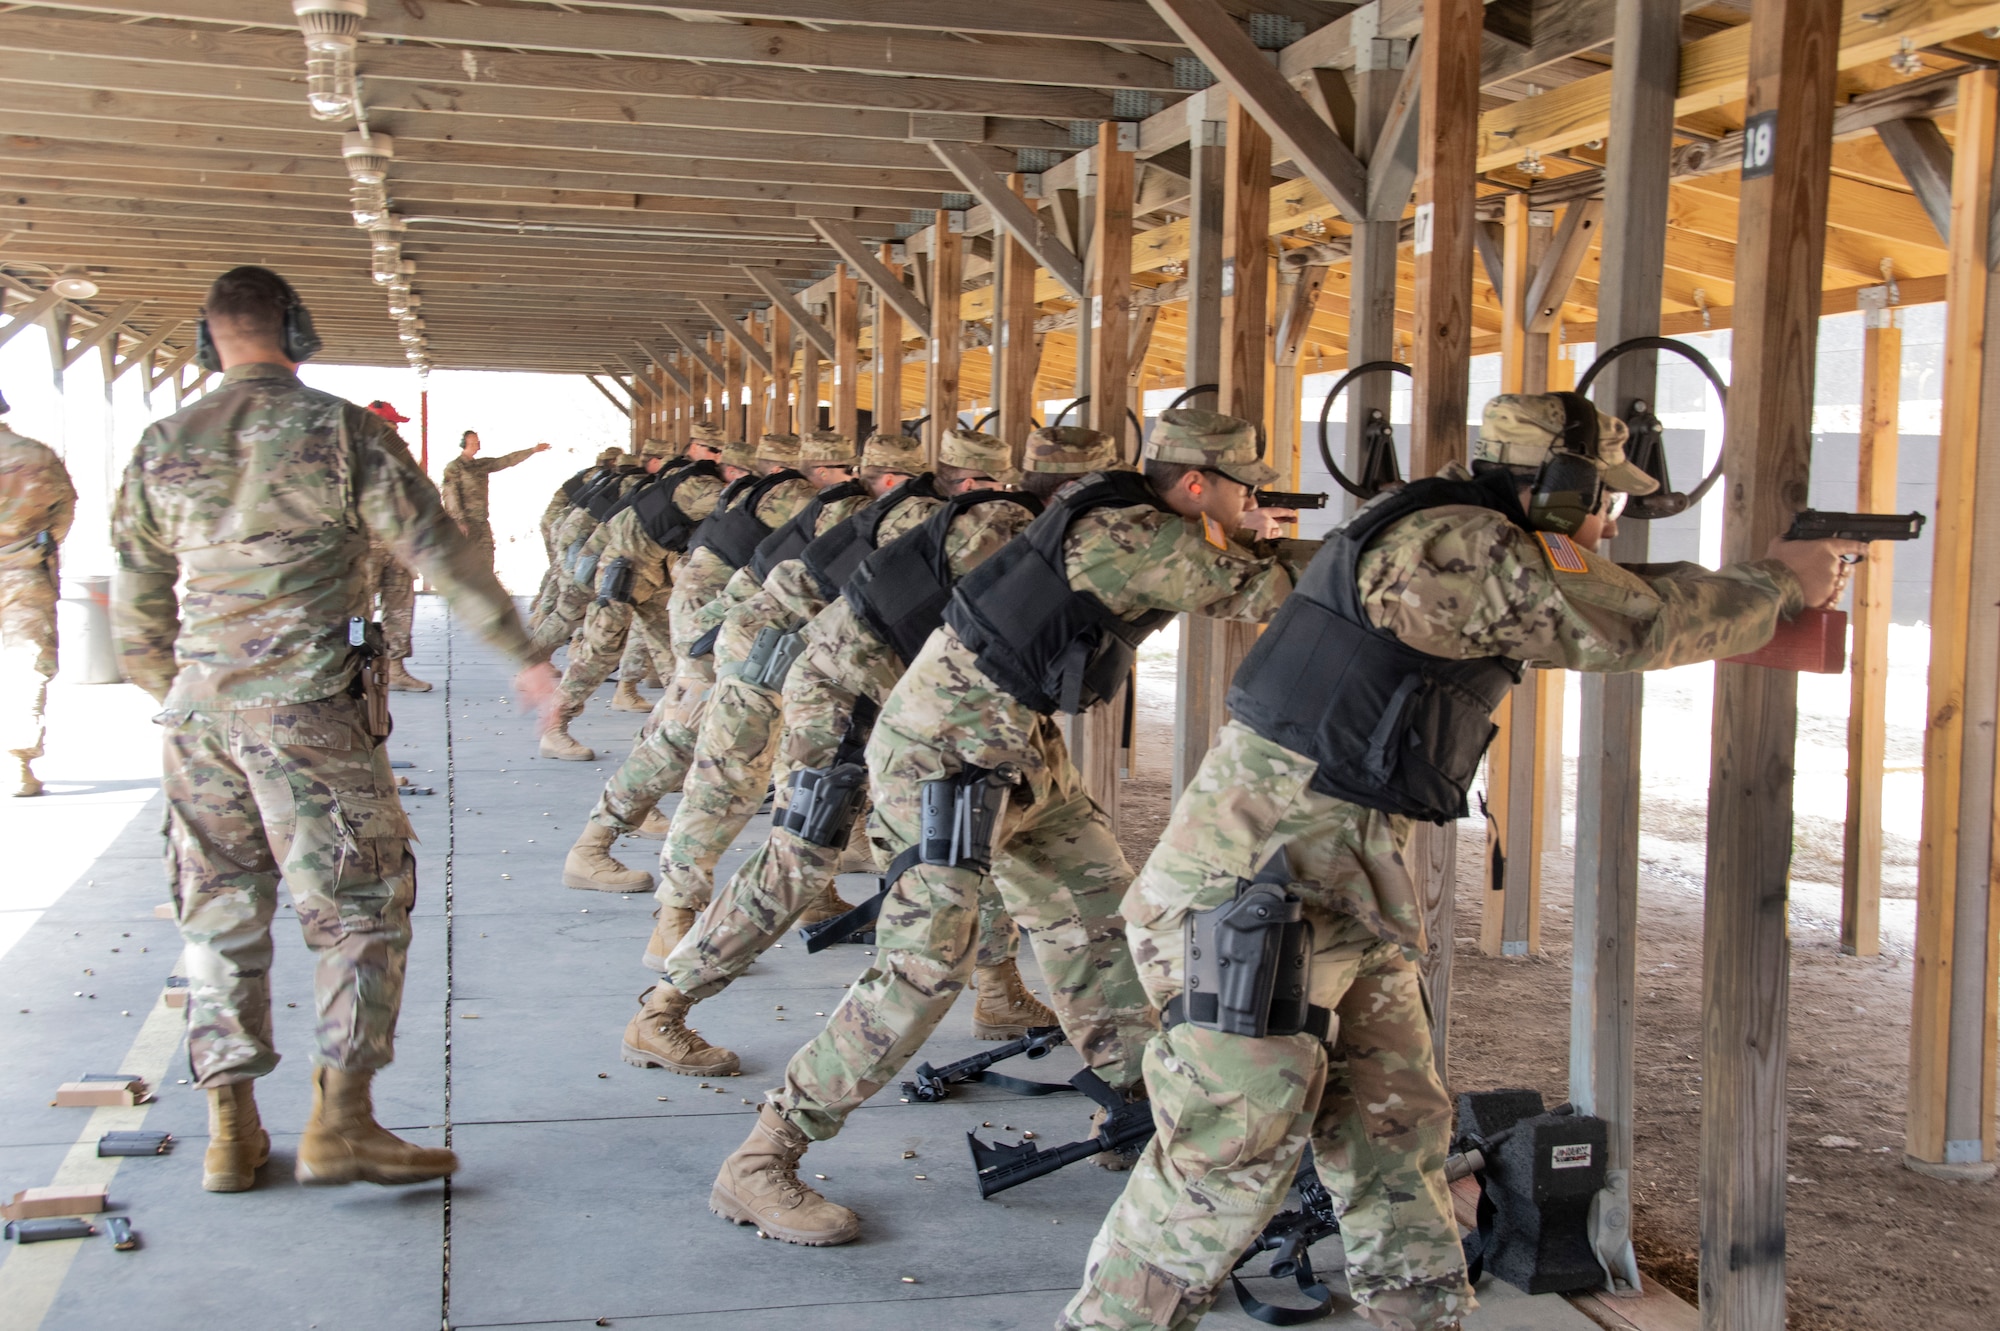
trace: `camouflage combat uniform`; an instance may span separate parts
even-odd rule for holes
[[[532,631],[553,606],[558,579],[561,575],[563,546],[558,541],[560,529],[575,507],[574,495],[622,455],[621,449],[606,449],[594,465],[576,473],[555,490],[537,523],[544,542],[548,563],[531,608],[529,624]]]
[[[43,753],[46,687],[57,668],[56,605],[59,587],[57,547],[66,536],[74,516],[75,491],[63,463],[51,449],[0,424],[0,745],[21,762],[21,794],[40,792],[26,764]]]
[[[1027,929],[1065,1031],[1085,1060],[1113,1087],[1131,1087],[1141,1076],[1137,1056],[1157,1024],[1128,954],[1115,904],[1133,875],[1103,814],[1086,793],[1055,718],[1028,707],[989,679],[949,625],[935,633],[888,697],[866,750],[874,811],[868,824],[879,862],[886,865],[918,841],[923,782],[954,777],[962,768],[1013,764],[1023,773],[993,844],[994,878],[1007,910]],[[893,1078],[950,1008],[971,969],[980,894],[989,876],[972,866],[917,865],[900,876],[880,911],[875,962],[851,987],[821,1034],[794,1055],[770,1103],[780,1119],[812,1141],[833,1137],[851,1111]],[[1068,581],[1129,622],[1152,610],[1261,621],[1273,611],[1292,585],[1285,568],[1223,540],[1212,525],[1143,505],[1093,509],[1076,518],[1063,545]]]
[[[694,927],[665,960],[665,977],[683,994],[698,1001],[718,993],[742,973],[834,884],[845,848],[819,846],[775,825],[764,844],[756,849],[708,905]],[[782,700],[783,732],[775,747],[773,779],[783,802],[794,769],[829,767],[856,722],[856,707],[863,698],[878,711],[902,674],[905,662],[843,599],[835,599],[805,629],[805,649],[785,682]],[[977,566],[1026,526],[1033,516],[1023,505],[995,501],[966,510],[953,520],[946,538],[946,555],[954,578]],[[1018,931],[991,889],[982,895],[976,965],[985,968],[1011,959],[1018,947]],[[942,501],[924,496],[898,507],[883,521],[877,548],[918,527]]]
[[[465,457],[462,452],[445,466],[439,488],[445,513],[457,523],[471,545],[483,553],[486,566],[490,571],[494,564],[495,542],[490,520],[489,483],[492,474],[526,461],[538,451],[532,447],[492,457],[479,456]]]
[[[1372,1323],[1424,1331],[1453,1326],[1474,1306],[1443,1168],[1453,1109],[1437,1074],[1417,962],[1427,943],[1419,896],[1406,868],[1414,822],[1311,789],[1316,763],[1233,720],[1225,725],[1176,805],[1169,827],[1122,903],[1133,953],[1152,1005],[1161,1008],[1184,990],[1185,918],[1224,903],[1281,846],[1315,935],[1311,999],[1335,1018],[1326,1043],[1308,1034],[1251,1039],[1180,1023],[1161,1032],[1145,1050],[1145,1079],[1159,1128],[1092,1246],[1082,1287],[1058,1323],[1061,1328],[1193,1327],[1238,1259],[1282,1203],[1306,1143],[1340,1205],[1348,1286]],[[1366,546],[1357,569],[1362,608],[1371,623],[1418,651],[1455,660],[1493,656],[1532,665],[1601,672],[1664,668],[1755,649],[1803,602],[1796,578],[1776,561],[1745,563],[1712,574],[1689,564],[1631,573],[1557,536],[1548,542],[1491,509],[1454,505],[1424,509],[1393,521]],[[1441,474],[1470,478],[1460,463]]]
[[[379,540],[371,540],[363,571],[364,617],[379,619],[382,625],[389,659],[402,662],[412,655],[415,584],[412,575]]]
[[[604,523],[584,504],[578,503],[558,525],[555,538],[557,552],[551,605],[535,629],[534,636],[538,649],[551,654],[585,624],[597,591],[597,573],[607,538]],[[606,482],[609,494],[600,494],[605,511],[651,478],[644,466],[620,467]],[[578,552],[573,560],[566,555],[573,547]],[[572,643],[572,660],[580,643]],[[625,635],[618,633],[618,640],[622,645]]]
[[[440,589],[491,645],[525,665],[532,653],[513,606],[474,547],[443,514],[438,495],[393,430],[365,409],[303,386],[280,364],[238,365],[201,401],[147,428],[127,468],[111,526],[119,566],[112,613],[125,676],[163,702],[169,879],[190,967],[189,1053],[197,1084],[211,1089],[263,1075],[277,1064],[269,1017],[270,926],[282,877],[316,961],[317,1063],[349,1071],[379,1068],[391,1060],[416,883],[410,831],[383,748],[366,731],[346,629],[367,597],[362,572],[371,536]]]

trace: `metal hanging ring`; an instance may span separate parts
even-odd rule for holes
[[[1715,463],[1708,474],[1695,489],[1684,496],[1685,501],[1677,511],[1683,511],[1699,503],[1721,478],[1727,453],[1727,385],[1712,362],[1698,349],[1683,341],[1662,336],[1652,335],[1632,338],[1612,346],[1597,357],[1578,379],[1575,392],[1586,395],[1590,385],[1605,367],[1622,356],[1648,350],[1673,352],[1694,364],[1712,386],[1724,411],[1724,438]]]
[[[1319,449],[1328,472],[1346,492],[1365,501],[1375,496],[1364,486],[1350,479],[1335,462],[1331,453],[1328,425],[1332,405],[1351,382],[1369,373],[1392,372],[1414,377],[1411,367],[1401,362],[1390,360],[1377,360],[1363,363],[1348,370],[1336,381],[1324,399],[1319,417]]]

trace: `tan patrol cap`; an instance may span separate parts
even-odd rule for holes
[[[723,442],[718,445],[720,452],[717,460],[719,465],[736,468],[746,472],[755,471],[758,460],[758,453],[745,440]]]
[[[1564,448],[1593,458],[1607,488],[1635,495],[1648,495],[1658,490],[1659,482],[1627,460],[1624,447],[1630,433],[1624,422],[1599,410],[1577,393],[1551,393],[1537,394],[1503,394],[1490,399],[1484,408],[1479,438],[1473,449],[1473,459],[1530,471],[1539,469],[1552,453]],[[1594,447],[1580,426],[1588,421],[1586,412],[1595,414],[1596,429]],[[1566,434],[1574,438],[1566,444]]]
[[[722,449],[728,442],[726,434],[719,428],[709,423],[695,424],[690,430],[690,444]]]
[[[758,462],[773,464],[786,468],[795,467],[799,459],[801,442],[798,435],[786,433],[765,433],[755,446],[754,454]]]
[[[1252,422],[1228,415],[1180,407],[1162,413],[1142,451],[1143,459],[1183,464],[1214,471],[1247,486],[1266,486],[1278,479],[1278,472],[1261,460],[1257,429]]]
[[[649,458],[667,458],[675,455],[676,450],[672,440],[658,437],[649,437],[643,445],[642,456]]]
[[[624,455],[623,450],[616,447],[611,447],[601,451],[596,460],[596,464],[602,466],[616,464]]]
[[[792,466],[853,466],[856,462],[856,447],[852,440],[836,431],[828,430],[814,430],[799,440],[796,462]]]
[[[1029,435],[1024,453],[1024,466],[1027,471],[1049,474],[1080,475],[1115,469],[1120,465],[1120,452],[1116,441],[1109,436],[1082,426],[1057,426],[1038,429]]]
[[[939,447],[939,460],[943,464],[990,476],[1000,485],[1019,484],[1023,472],[1013,465],[1012,451],[1001,439],[986,433],[953,428],[944,434]]]
[[[912,476],[922,474],[925,469],[924,451],[920,440],[900,433],[894,434],[877,432],[870,435],[862,449],[860,465],[863,470],[873,469],[896,472]]]

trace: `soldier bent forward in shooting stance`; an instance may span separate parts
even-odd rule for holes
[[[878,919],[875,963],[853,984],[821,1034],[794,1056],[749,1138],[723,1165],[709,1199],[717,1214],[793,1243],[844,1244],[859,1235],[859,1218],[800,1183],[795,1169],[810,1143],[837,1135],[848,1114],[891,1080],[950,1008],[972,968],[981,891],[993,880],[1008,911],[1028,930],[1064,1031],[1090,1067],[1117,1091],[1138,1086],[1140,1050],[1157,1025],[1126,947],[1116,902],[1132,875],[1106,819],[1087,794],[1053,717],[1112,698],[1123,687],[1140,642],[1179,611],[1254,621],[1268,617],[1292,587],[1286,568],[1231,542],[1254,486],[1270,482],[1251,423],[1202,411],[1167,411],[1146,445],[1147,472],[1102,471],[1065,486],[1026,531],[955,585],[944,621],[891,692],[866,750],[874,812],[869,831],[890,883]]]
[[[1492,732],[1489,715],[1528,665],[1603,672],[1666,668],[1746,652],[1768,641],[1780,619],[1839,594],[1838,555],[1864,549],[1851,542],[1774,542],[1768,558],[1711,572],[1687,564],[1626,571],[1593,552],[1629,494],[1649,494],[1658,483],[1624,459],[1625,426],[1573,393],[1499,397],[1487,404],[1474,469],[1458,464],[1372,501],[1329,538],[1232,681],[1227,723],[1178,802],[1167,831],[1122,903],[1133,954],[1164,1029],[1145,1049],[1144,1071],[1157,1131],[1092,1246],[1082,1287],[1057,1324],[1062,1328],[1193,1328],[1238,1260],[1282,1203],[1306,1144],[1339,1204],[1348,1286],[1370,1323],[1397,1331],[1442,1331],[1474,1306],[1443,1168],[1453,1108],[1437,1075],[1416,959],[1427,945],[1418,894],[1405,868],[1417,819],[1445,824],[1466,814],[1466,790]],[[1259,924],[1288,917],[1307,923],[1310,985],[1257,1011],[1239,1009],[1211,970],[1224,930],[1255,949]],[[1197,926],[1219,936],[1200,957],[1188,941]]]
[[[782,683],[782,729],[736,789],[743,794],[760,785],[775,760],[779,800],[770,835],[675,944],[664,919],[643,960],[666,975],[646,994],[624,1035],[625,1061],[693,1075],[734,1074],[740,1065],[735,1053],[709,1045],[685,1021],[693,1004],[720,992],[831,890],[854,824],[865,803],[865,769],[858,765],[875,714],[902,672],[905,660],[842,593],[802,630],[799,656]],[[907,559],[936,592],[995,552],[1031,521],[1039,501],[995,486],[1019,481],[1007,445],[989,435],[952,430],[940,442],[938,467],[928,486],[903,486],[852,520],[872,527],[860,537],[869,550],[842,583],[898,581],[885,560],[906,571]],[[1014,1039],[1030,1027],[1056,1024],[1054,1014],[1024,989],[1015,960],[1019,931],[989,890],[981,903],[975,1038]],[[911,654],[939,621],[943,607],[903,581],[904,600],[882,601],[884,629]],[[1058,456],[1031,440],[1028,464],[1039,471],[1084,473],[1115,461],[1115,450],[1094,431],[1062,431],[1106,446]],[[921,448],[905,436],[872,437],[866,457],[921,468]],[[815,795],[799,795],[794,773],[810,779]],[[801,820],[797,831],[787,828],[788,812]],[[688,777],[690,792],[701,770]]]
[[[58,547],[67,534],[74,516],[75,490],[61,459],[46,445],[20,435],[0,421],[0,741],[19,766],[8,787],[12,796],[40,796],[43,786],[32,770],[32,761],[42,755],[47,684],[57,669],[56,605],[59,594]],[[5,398],[0,396],[0,419],[9,412]]]
[[[372,536],[431,581],[493,646],[525,667],[515,681],[522,698],[546,705],[556,688],[553,672],[536,660],[510,599],[441,508],[437,493],[392,429],[366,410],[300,384],[294,368],[320,345],[302,303],[280,276],[248,266],[218,277],[203,309],[204,365],[225,371],[215,391],[145,430],[126,472],[111,526],[119,564],[112,613],[125,675],[162,702],[170,883],[190,970],[189,1061],[211,1115],[202,1186],[221,1192],[248,1190],[269,1152],[251,1086],[279,1062],[271,1038],[269,982],[278,882],[284,880],[315,963],[316,1049],[312,1114],[298,1146],[296,1176],[307,1183],[407,1183],[446,1176],[457,1167],[453,1153],[400,1141],[374,1122],[369,1091],[375,1071],[391,1062],[416,886],[411,834],[381,742],[388,732],[385,701],[364,683],[371,670],[353,644],[364,604],[363,557]]]

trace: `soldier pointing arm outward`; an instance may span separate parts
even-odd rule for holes
[[[1117,469],[1115,440],[1079,431],[1074,443],[1096,454],[1083,477],[1028,477],[1031,488],[1050,481],[1050,505],[1021,534],[957,582],[943,619],[886,699],[865,753],[875,808],[868,829],[890,883],[877,923],[877,955],[812,1042],[795,1054],[750,1138],[724,1163],[710,1199],[716,1213],[790,1242],[817,1245],[848,1243],[860,1233],[858,1217],[803,1186],[794,1170],[810,1142],[833,1138],[852,1111],[896,1075],[949,1009],[975,967],[981,892],[995,885],[1007,912],[1028,929],[1062,1027],[1088,1064],[1113,1088],[1137,1087],[1140,1052],[1156,1021],[1125,944],[1116,904],[1132,875],[1105,818],[1086,793],[1054,717],[1111,698],[1123,686],[1140,642],[1179,611],[1252,621],[1268,617],[1293,586],[1286,568],[1231,541],[1254,487],[1271,481],[1250,422],[1183,409],[1166,413],[1145,447],[1145,475]]]
[[[475,548],[482,552],[486,569],[492,570],[495,544],[489,517],[489,481],[493,473],[518,465],[537,453],[546,451],[552,446],[545,442],[491,458],[479,457],[481,439],[475,430],[465,430],[461,437],[461,453],[445,466],[440,487],[445,513],[457,522],[462,532]]]
[[[112,613],[125,675],[161,701],[172,891],[190,970],[189,1052],[196,1083],[209,1094],[210,1132],[203,1186],[212,1191],[246,1191],[269,1152],[250,1087],[279,1062],[271,1036],[268,974],[279,879],[286,880],[315,966],[317,1018],[313,1113],[298,1147],[296,1175],[307,1183],[408,1183],[451,1174],[455,1156],[395,1139],[372,1118],[370,1080],[391,1061],[416,882],[409,827],[360,686],[362,660],[349,623],[366,605],[365,556],[371,538],[429,580],[492,645],[525,666],[515,683],[524,700],[548,708],[556,679],[535,657],[510,599],[440,507],[437,493],[391,427],[363,408],[301,385],[294,369],[319,346],[302,303],[280,276],[246,266],[216,279],[202,313],[203,365],[225,371],[218,389],[144,432],[125,474],[111,525],[119,564]]]
[[[1427,944],[1417,894],[1405,867],[1415,821],[1447,822],[1466,813],[1466,789],[1493,731],[1488,715],[1528,665],[1606,672],[1670,667],[1751,651],[1770,638],[1779,620],[1836,595],[1840,554],[1865,550],[1853,541],[1775,542],[1768,558],[1711,572],[1689,565],[1629,572],[1594,553],[1629,494],[1648,494],[1657,484],[1623,457],[1624,426],[1577,395],[1500,396],[1488,404],[1472,470],[1458,464],[1374,500],[1331,535],[1232,682],[1229,721],[1180,798],[1167,831],[1122,903],[1139,975],[1166,1028],[1146,1047],[1144,1077],[1159,1128],[1092,1246],[1082,1287],[1058,1322],[1061,1328],[1194,1327],[1238,1258],[1281,1204],[1307,1142],[1342,1214],[1348,1285],[1369,1322],[1402,1331],[1454,1328],[1473,1304],[1443,1170],[1452,1108],[1436,1073],[1416,962]],[[1310,935],[1309,1012],[1242,1011],[1188,948],[1190,930],[1247,927],[1249,913],[1229,908],[1280,850]]]

